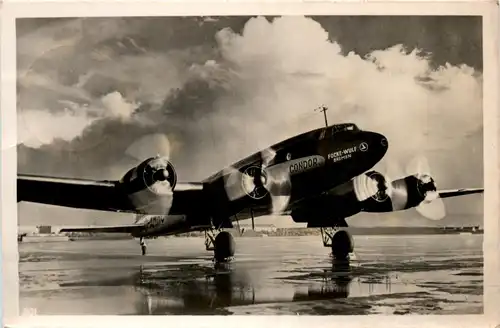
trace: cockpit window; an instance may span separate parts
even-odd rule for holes
[[[327,130],[326,128],[322,130],[320,136],[319,135],[319,140],[320,140],[324,139],[326,135]]]
[[[338,124],[330,126],[327,128],[322,129],[319,136],[319,140],[321,140],[327,137],[333,136],[335,134],[342,131],[359,131],[359,129],[355,124],[351,123],[346,123],[342,124]]]
[[[331,128],[331,133],[332,135],[338,132],[345,131],[359,131],[358,127],[355,124],[351,123],[343,123],[345,124],[341,124],[333,125]]]

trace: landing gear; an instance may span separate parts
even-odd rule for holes
[[[349,254],[353,252],[354,248],[354,243],[352,238],[348,231],[337,228],[320,228],[324,247],[331,247],[332,251],[332,255],[335,260],[342,261],[349,261]]]
[[[230,232],[224,231],[220,231],[214,238],[215,232],[212,230],[205,230],[205,242],[206,250],[213,250],[214,254],[214,260],[219,263],[223,262],[227,262],[231,261],[234,255],[235,251],[235,242],[233,237]]]
[[[147,250],[147,246],[145,242],[143,237],[140,237],[140,244],[143,257],[145,255],[146,255]]]

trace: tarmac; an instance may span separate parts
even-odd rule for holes
[[[481,314],[483,310],[483,272],[482,235],[457,235],[355,236],[355,254],[350,263],[336,263],[330,258],[330,249],[324,248],[318,236],[296,237],[258,237],[236,238],[237,248],[235,258],[231,263],[220,265],[212,263],[212,253],[205,250],[203,238],[159,238],[148,242],[148,255],[142,256],[137,240],[97,240],[19,244],[20,310],[35,309],[37,314],[82,315],[163,315],[170,314],[193,315],[238,315],[242,314],[263,315],[277,314],[310,315],[411,314]]]

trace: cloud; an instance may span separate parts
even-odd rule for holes
[[[64,109],[56,111],[28,109],[20,109],[18,117],[18,143],[22,143],[26,146],[34,148],[38,148],[44,145],[50,145],[56,140],[70,142],[82,136],[85,130],[92,126],[92,124],[100,120],[112,119],[126,121],[130,120],[134,112],[138,107],[138,104],[127,102],[120,93],[115,91],[104,96],[98,101],[97,107],[89,106],[86,104],[81,105],[67,100],[59,100],[58,102]]]
[[[378,131],[389,137],[390,149],[380,168],[388,161],[396,162],[403,167],[415,153],[427,155],[440,188],[482,186],[482,74],[467,65],[436,64],[431,50],[396,42],[389,46],[360,53],[332,40],[335,30],[327,30],[314,19],[303,17],[283,17],[272,19],[258,17],[248,19],[241,30],[224,27],[224,19],[203,23],[204,27],[217,33],[207,35],[197,29],[198,21],[160,25],[167,28],[150,32],[147,23],[135,23],[120,30],[123,20],[109,20],[105,25],[120,33],[99,35],[89,23],[80,28],[78,35],[85,35],[83,41],[56,56],[47,58],[37,66],[36,74],[45,82],[36,83],[21,79],[20,100],[36,119],[38,114],[48,122],[47,110],[62,123],[76,122],[73,130],[63,128],[48,132],[39,124],[45,145],[29,143],[20,148],[20,167],[28,171],[36,168],[38,173],[76,175],[98,178],[117,178],[134,164],[126,155],[126,149],[146,135],[161,133],[168,139],[174,164],[181,180],[199,180],[241,158],[290,136],[316,128],[323,124],[323,116],[312,110],[322,104],[329,106],[328,119],[329,123],[354,122],[362,129]],[[77,159],[54,149],[75,149],[77,144],[82,150]],[[78,105],[79,110],[69,115],[63,107],[68,101]],[[186,44],[184,30],[189,30],[197,44]],[[44,38],[56,32],[45,30]],[[390,38],[386,32],[377,38]]]
[[[53,114],[47,111],[25,110],[23,114],[18,130],[18,142],[21,142],[30,147],[37,148],[45,144],[51,144],[56,139],[61,139],[66,141],[70,141],[81,135],[82,131],[90,125],[94,119],[89,117],[84,113],[75,114],[69,111],[65,111],[61,113]],[[27,121],[31,123],[26,124]]]
[[[101,100],[106,110],[106,114],[112,117],[115,117],[126,120],[130,118],[137,107],[138,109],[138,105],[133,103],[129,103],[124,99],[120,93],[115,91],[111,93],[104,96]]]
[[[387,135],[390,141],[389,158],[403,160],[412,153],[451,150],[459,146],[465,136],[472,134],[482,128],[482,83],[480,74],[469,67],[446,65],[432,70],[429,57],[420,55],[418,49],[407,50],[401,45],[371,52],[365,59],[352,53],[346,56],[341,54],[341,46],[328,40],[327,34],[317,22],[307,18],[285,17],[270,22],[263,18],[250,19],[240,35],[226,29],[216,34],[222,58],[217,63],[217,70],[212,63],[204,68],[212,81],[223,79],[224,83],[219,84],[221,91],[215,102],[216,132],[220,141],[220,153],[232,142],[231,152],[235,158],[284,138],[320,126],[321,118],[301,120],[300,124],[293,124],[293,119],[321,104],[326,104],[330,109],[328,113],[329,122],[354,121],[363,129],[378,131]],[[467,154],[468,149],[462,149],[463,154]],[[450,129],[443,125],[455,127]]]
[[[362,129],[375,130],[387,135],[390,141],[388,157],[400,161],[416,151],[425,152],[452,149],[460,145],[461,136],[468,136],[482,128],[482,83],[480,74],[469,67],[445,65],[433,70],[430,54],[398,45],[374,51],[363,57],[351,52],[343,56],[341,45],[330,41],[328,34],[317,21],[302,17],[282,17],[270,21],[262,17],[249,19],[240,34],[226,27],[215,34],[216,50],[212,57],[204,61],[199,58],[176,65],[193,50],[173,51],[161,55],[146,53],[132,56],[119,47],[121,52],[108,50],[114,41],[105,41],[107,52],[112,60],[80,76],[72,89],[75,93],[98,96],[97,90],[118,89],[130,99],[130,103],[123,103],[119,92],[113,90],[101,101],[110,114],[130,114],[134,105],[142,104],[137,117],[154,124],[157,129],[170,132],[178,130],[174,125],[182,125],[181,138],[186,138],[186,155],[177,154],[182,165],[191,165],[203,159],[207,164],[204,174],[289,136],[318,127],[321,123],[321,116],[305,115],[320,104],[327,104],[329,122],[355,121]],[[443,128],[443,123],[456,128],[452,129]]]

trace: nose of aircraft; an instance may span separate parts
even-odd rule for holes
[[[361,143],[360,148],[363,151],[368,151],[375,157],[381,159],[386,153],[388,149],[388,142],[387,138],[383,135],[379,133],[373,132],[367,132],[366,140],[367,140],[366,144]]]

